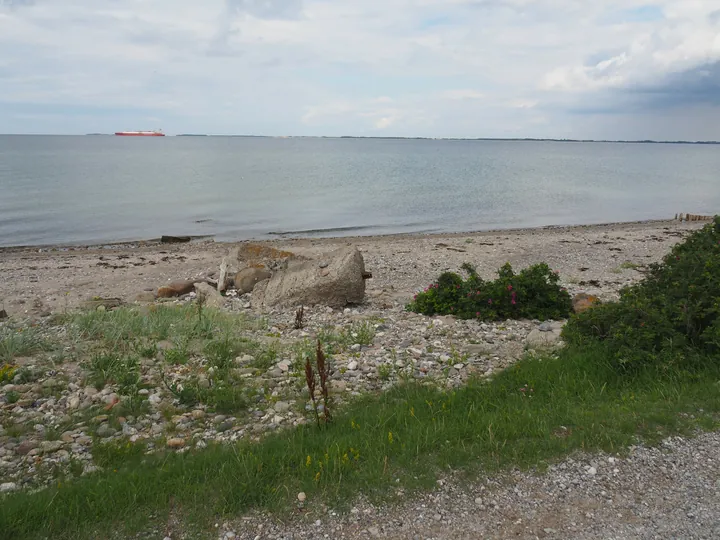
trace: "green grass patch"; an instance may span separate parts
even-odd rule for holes
[[[478,380],[451,392],[418,383],[407,383],[381,395],[367,396],[336,414],[334,422],[323,429],[308,425],[271,435],[259,443],[244,442],[233,446],[212,446],[196,453],[147,455],[133,447],[96,449],[96,458],[107,466],[103,472],[34,494],[23,493],[8,495],[0,506],[0,530],[6,538],[53,538],[124,537],[173,515],[194,526],[211,528],[213,522],[252,508],[280,509],[292,505],[299,490],[309,495],[307,505],[326,503],[339,507],[350,504],[358,494],[381,500],[401,487],[408,492],[433,486],[439,475],[457,469],[470,476],[507,467],[541,467],[576,450],[617,452],[641,440],[653,443],[673,433],[688,434],[699,428],[715,428],[715,416],[720,410],[720,368],[713,361],[692,370],[646,371],[629,376],[619,376],[601,349],[563,351],[558,358],[526,359],[489,381]]]

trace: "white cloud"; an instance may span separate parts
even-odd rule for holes
[[[471,100],[482,99],[486,96],[481,92],[475,90],[467,89],[461,89],[459,90],[450,90],[443,92],[443,97],[452,100]]]
[[[650,4],[645,0],[600,0],[591,3],[572,0],[239,0],[66,0],[0,1],[0,131],[113,131],[120,120],[125,128],[154,116],[168,132],[187,131],[271,134],[382,134],[433,136],[592,136],[595,128],[624,130],[622,122],[600,122],[586,115],[578,122],[573,111],[601,99],[605,108],[620,107],[628,90],[662,84],[668,77],[720,61],[720,15],[720,0],[663,0]],[[623,118],[645,120],[626,107]],[[658,138],[665,136],[667,123],[657,122]],[[50,114],[52,123],[41,120]]]

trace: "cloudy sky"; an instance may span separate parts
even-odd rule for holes
[[[720,0],[471,0],[0,0],[0,133],[78,133],[162,128],[169,133],[197,132],[218,134],[473,137],[520,137],[720,139]]]

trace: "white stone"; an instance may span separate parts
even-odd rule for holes
[[[464,368],[464,364],[460,363],[458,363],[453,366],[453,367],[458,370],[460,370]]]
[[[298,501],[302,503],[303,502],[306,500],[306,494],[303,492],[299,492],[297,496]]]
[[[284,360],[282,361],[277,363],[276,367],[277,367],[283,372],[288,372],[291,364],[288,360]]]
[[[350,362],[349,361],[347,368],[348,366],[348,370],[353,371],[357,370],[358,366],[358,362],[354,360]]]
[[[17,488],[17,484],[13,482],[6,482],[8,483],[4,483],[0,484],[0,493],[5,493],[16,490]]]
[[[597,474],[597,469],[594,467],[590,467],[587,472],[588,472],[588,475],[593,476]]]
[[[289,403],[282,401],[278,401],[274,406],[275,411],[279,413],[283,413],[289,411],[290,407]]]

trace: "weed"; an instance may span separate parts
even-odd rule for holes
[[[30,356],[39,352],[46,352],[52,350],[55,345],[42,335],[39,330],[33,327],[16,329],[8,326],[0,329],[0,361],[10,363],[14,358]]]
[[[294,328],[296,329],[300,329],[304,328],[304,306],[301,305],[299,309],[296,311],[294,323]]]
[[[167,349],[163,352],[163,356],[168,363],[172,365],[185,365],[189,360],[189,353],[186,347],[178,347],[180,348]]]
[[[0,369],[0,386],[11,382],[17,370],[15,366],[8,364],[4,364]]]
[[[627,262],[623,262],[620,266],[621,269],[637,269],[641,267],[641,265],[630,261],[625,261]]]
[[[392,366],[389,364],[381,364],[377,370],[379,379],[385,381],[389,380],[391,376],[392,370]]]
[[[10,391],[6,393],[6,399],[7,403],[12,404],[17,403],[20,397],[19,393],[15,391]]]
[[[444,391],[416,382],[400,385],[385,393],[361,398],[344,411],[334,411],[333,422],[319,429],[314,423],[272,434],[257,443],[244,441],[232,446],[213,446],[195,453],[146,455],[143,447],[117,445],[93,449],[94,459],[104,470],[59,488],[6,495],[0,508],[0,528],[7,537],[91,538],[115,528],[118,535],[136,537],[134,527],[145,527],[180,506],[193,522],[207,524],[252,509],[290,505],[299,490],[323,504],[342,505],[361,492],[374,501],[402,489],[407,493],[436,486],[436,479],[451,469],[471,477],[501,468],[541,467],[577,450],[617,452],[641,440],[650,445],[671,434],[690,434],[699,427],[716,427],[713,416],[720,412],[720,398],[717,391],[720,366],[711,362],[696,370],[647,371],[628,376],[617,375],[602,350],[569,348],[554,358],[525,359],[488,381],[471,381],[467,387]],[[134,515],[132,526],[125,518]]]

